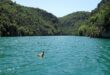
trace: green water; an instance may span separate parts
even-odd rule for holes
[[[97,39],[86,37],[65,36],[64,36],[38,36],[34,37],[0,37],[0,75],[110,75],[110,39]],[[37,57],[38,52],[40,52],[41,51],[45,51],[45,55],[44,58],[41,58]]]

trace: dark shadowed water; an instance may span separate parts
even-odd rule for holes
[[[1,37],[0,40],[0,75],[110,75],[110,39],[97,39],[86,37],[65,36],[38,36],[36,37]],[[37,53],[41,52],[39,51],[45,51],[45,55],[44,58],[41,58],[37,57]]]

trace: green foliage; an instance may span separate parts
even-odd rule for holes
[[[55,35],[59,33],[59,30],[57,26],[60,24],[59,20],[56,18],[58,17],[56,17],[50,13],[47,12],[41,9],[37,8],[35,8],[25,7],[12,2],[11,0],[0,0],[0,36],[19,36],[34,35]]]
[[[97,27],[98,27],[98,29],[100,32],[100,37],[110,37],[110,0],[102,0],[98,5],[98,7],[94,10],[92,11],[91,16],[89,20],[90,22],[89,23]]]
[[[81,25],[78,30],[78,34],[84,36],[99,37],[100,33],[100,30],[97,28],[99,27],[87,25]]]
[[[80,12],[76,12],[68,15],[60,18],[61,24],[62,24],[60,28],[61,28],[62,32],[62,34],[71,35],[77,35],[78,33],[77,34],[78,30],[78,29],[81,23],[85,21],[89,18],[90,13],[89,12],[81,11]]]
[[[47,12],[43,10],[38,8],[34,8],[26,7],[19,5],[15,3],[10,0],[0,0],[0,36],[22,36],[31,35],[29,36],[38,35],[73,35],[79,35],[95,37],[110,37],[110,0],[103,0],[98,4],[97,8],[92,11],[91,13],[89,12],[82,11],[76,12],[60,18],[59,19],[50,13]]]
[[[110,0],[102,0],[98,5],[96,9],[94,9],[91,13],[85,12],[78,12],[65,16],[61,18],[60,19],[61,23],[62,23],[61,27],[62,33],[65,33],[66,31],[66,34],[81,35],[95,37],[110,37]]]

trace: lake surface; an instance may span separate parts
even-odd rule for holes
[[[0,75],[110,75],[110,39],[98,39],[86,37],[68,36],[38,36],[34,37],[0,37]],[[41,58],[37,57],[37,54],[41,51],[45,51],[45,54],[44,58]]]

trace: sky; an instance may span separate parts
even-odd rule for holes
[[[50,13],[51,13],[58,17],[61,17],[74,12],[79,11],[90,11],[96,8],[98,3],[102,0],[15,0],[13,1],[17,1],[15,2],[21,5],[30,7],[39,8],[45,10]]]

